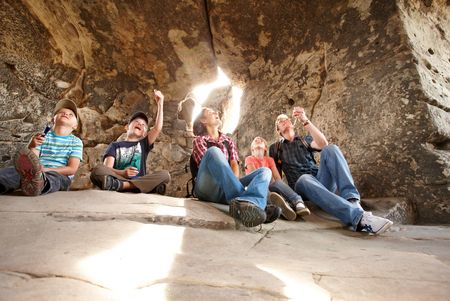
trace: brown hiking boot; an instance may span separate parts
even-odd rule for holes
[[[24,194],[30,196],[35,196],[40,195],[44,187],[44,178],[41,165],[37,156],[29,149],[25,148],[18,153],[15,159],[15,167],[21,178],[20,182],[20,186]]]

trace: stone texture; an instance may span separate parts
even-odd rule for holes
[[[73,185],[73,189],[91,188],[88,178],[90,168],[101,159],[101,150],[97,148],[119,138],[130,114],[135,110],[145,110],[153,123],[156,107],[147,93],[156,88],[162,90],[166,96],[163,132],[147,162],[150,170],[167,169],[173,174],[168,193],[173,196],[185,196],[185,183],[190,177],[185,168],[192,145],[189,116],[192,112],[191,93],[195,86],[213,81],[219,65],[231,79],[233,85],[243,89],[241,111],[237,112],[230,104],[231,86],[222,87],[211,94],[205,103],[220,110],[224,116],[240,116],[240,125],[233,135],[238,144],[242,161],[248,153],[251,140],[258,135],[275,142],[273,122],[277,114],[289,112],[293,106],[304,106],[313,122],[324,131],[330,141],[341,146],[349,161],[356,183],[364,198],[404,198],[414,206],[419,222],[449,223],[450,219],[450,99],[450,47],[449,43],[450,13],[448,1],[404,1],[265,1],[147,1],[129,2],[109,0],[95,2],[71,1],[2,0],[0,4],[0,128],[0,166],[8,166],[17,149],[25,146],[33,133],[40,130],[50,118],[55,102],[64,95],[72,97],[80,107],[82,123],[78,132],[85,146],[85,159]]]
[[[38,197],[2,196],[0,203],[0,295],[3,300],[155,300],[361,300],[362,295],[366,301],[391,300],[395,286],[395,300],[447,300],[450,292],[449,250],[450,244],[450,232],[447,226],[409,226],[395,225],[391,231],[377,237],[344,230],[339,224],[317,218],[314,214],[301,221],[290,222],[279,220],[260,229],[230,230],[233,220],[207,203],[156,195],[126,194],[90,190],[78,192],[60,192]],[[161,224],[147,223],[153,217],[160,220],[172,216]],[[212,224],[227,226],[218,231],[210,229]],[[179,220],[190,221],[180,227]]]

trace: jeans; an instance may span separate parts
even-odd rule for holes
[[[262,167],[247,175],[238,179],[233,172],[225,156],[219,148],[213,146],[206,151],[200,163],[194,190],[195,195],[201,200],[225,204],[230,204],[231,199],[237,199],[250,202],[264,210],[266,206],[267,202],[268,187],[272,176],[269,168]]]
[[[67,191],[71,183],[71,179],[69,177],[62,175],[54,171],[44,172],[44,181],[45,185],[41,194],[45,194],[54,192],[59,191]],[[5,168],[0,168],[0,195],[20,188],[20,175],[14,167],[9,167]]]
[[[318,172],[316,177],[309,174],[302,175],[297,181],[295,185],[295,191],[303,196],[310,201],[317,205],[328,213],[336,217],[343,223],[356,229],[364,211],[347,200],[352,199],[360,199],[360,195],[355,186],[347,162],[339,148],[335,145],[327,145],[321,152],[321,160]],[[340,196],[335,194],[338,189]]]
[[[300,195],[295,192],[291,187],[281,180],[276,180],[269,185],[269,191],[278,193],[279,194],[292,206],[295,208],[296,204],[300,202],[303,203],[303,201]]]

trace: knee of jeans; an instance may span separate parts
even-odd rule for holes
[[[259,169],[262,174],[263,174],[264,178],[270,180],[272,177],[272,173],[270,169],[266,167],[263,167],[259,168]]]
[[[335,153],[340,152],[340,150],[338,146],[334,144],[329,144],[323,148],[321,152],[321,156],[328,155],[326,154],[331,154]]]
[[[315,177],[313,175],[309,174],[305,174],[301,176],[300,176],[295,185],[295,191],[299,191],[297,190],[303,188],[309,183],[310,183],[315,180]]]
[[[223,156],[223,153],[218,147],[214,146],[211,147],[206,150],[205,155],[209,155],[214,156],[222,154]]]

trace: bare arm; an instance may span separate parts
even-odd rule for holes
[[[304,108],[296,107],[294,109],[293,116],[294,116],[299,119],[301,123],[302,123],[313,139],[312,144],[311,142],[311,147],[315,149],[320,150],[329,144],[324,134],[315,126],[309,120],[306,115]]]
[[[38,133],[34,135],[28,145],[28,147],[35,155],[39,157],[39,151],[35,148],[42,145],[45,140],[45,136],[42,135],[42,133]]]
[[[313,140],[311,143],[311,147],[315,149],[320,150],[324,148],[324,147],[328,145],[328,142],[326,138],[322,132],[315,126],[310,122],[305,126],[305,128],[309,133],[312,136]]]
[[[249,173],[253,172],[256,168],[254,164],[250,163],[246,165],[246,169],[247,169]]]
[[[231,168],[233,172],[236,176],[238,179],[239,177],[239,166],[236,160],[231,160],[230,163]]]
[[[133,167],[127,167],[127,168],[123,170],[115,169],[113,167],[115,162],[115,158],[112,156],[107,156],[104,160],[103,164],[107,167],[111,168],[116,174],[125,178],[130,178],[137,175],[138,173],[139,172],[137,168]]]
[[[281,180],[281,177],[276,167],[277,166],[271,166],[272,176],[272,180],[276,181],[277,180]]]
[[[156,90],[154,92],[154,98],[157,105],[157,114],[155,123],[154,127],[151,128],[148,133],[148,140],[149,144],[153,144],[160,133],[162,129],[163,123],[163,110],[164,96],[160,91]]]
[[[58,173],[66,176],[70,176],[75,175],[75,174],[77,171],[80,163],[80,159],[76,157],[70,157],[68,162],[67,166],[60,167],[56,168],[43,168],[44,173],[45,172],[52,171],[58,172]]]

